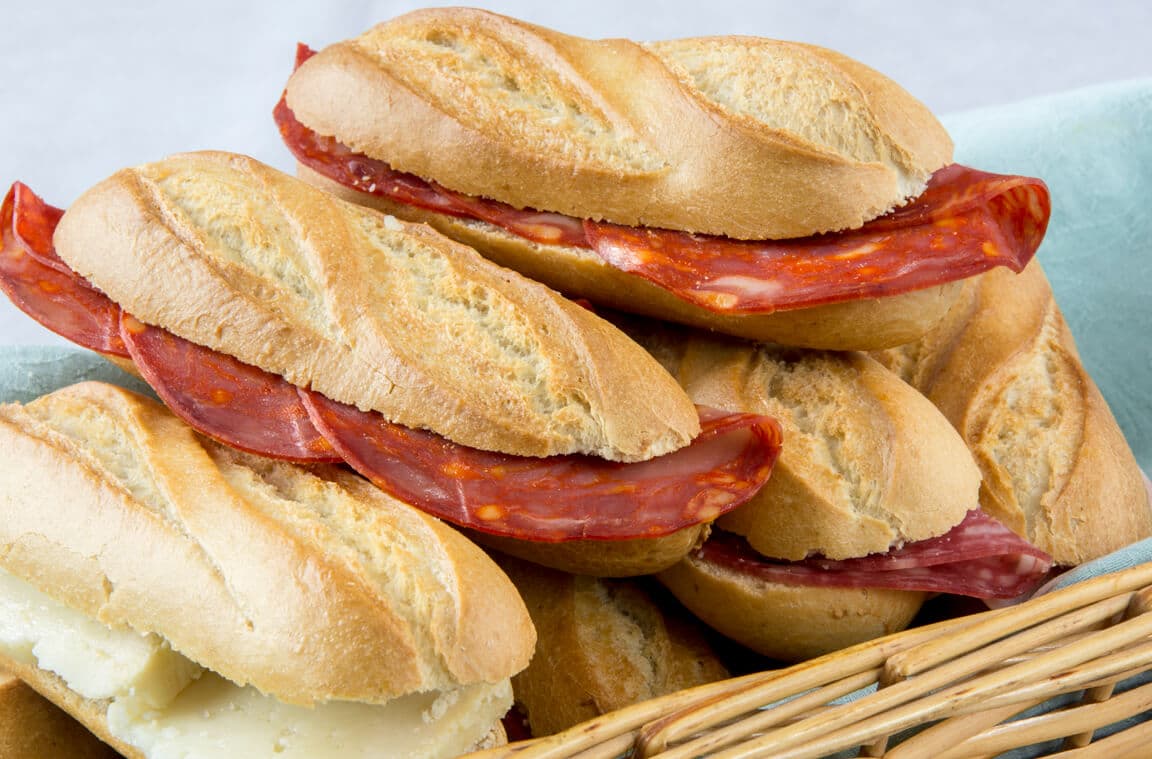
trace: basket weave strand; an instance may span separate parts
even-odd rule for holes
[[[586,722],[556,735],[519,742],[473,755],[473,759],[547,759],[633,757],[668,759],[708,756],[722,759],[823,757],[848,748],[891,759],[973,759],[1055,742],[1063,747],[1044,755],[1069,759],[1152,757],[1152,720],[1126,725],[1104,738],[1097,735],[1098,729],[1152,711],[1152,682],[1115,693],[1114,685],[1134,676],[1152,674],[1152,564],[1094,578],[1016,606],[954,619],[892,635],[784,669],[743,676],[646,701]],[[1047,712],[1016,718],[1039,704],[1049,708]],[[1068,702],[1058,707],[1049,700],[1058,695]]]

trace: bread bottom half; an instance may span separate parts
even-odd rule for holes
[[[341,198],[410,221],[427,223],[443,234],[476,249],[487,258],[572,297],[585,298],[598,305],[713,330],[738,337],[793,346],[834,350],[873,350],[905,344],[919,338],[944,317],[959,295],[961,283],[955,282],[891,296],[752,315],[722,315],[691,304],[642,279],[607,264],[590,249],[535,243],[487,222],[450,216],[353,190],[298,163],[298,177]]]
[[[128,628],[110,628],[84,616],[37,590],[27,581],[0,571],[0,667],[5,667],[128,759],[223,759],[240,756],[308,759],[377,757],[386,745],[388,757],[415,759],[450,757],[503,738],[499,722],[512,703],[511,682],[480,683],[446,691],[413,692],[378,705],[341,700],[320,702],[310,707],[287,704],[250,686],[239,686],[187,660],[156,635],[142,635]],[[111,751],[80,756],[116,756]]]
[[[779,584],[752,577],[689,557],[659,574],[658,578],[684,606],[716,631],[762,655],[788,662],[809,659],[903,630],[910,624],[929,594],[923,592],[873,588],[846,588]]]

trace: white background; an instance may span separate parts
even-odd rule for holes
[[[287,170],[291,165],[269,114],[291,69],[297,40],[318,47],[356,34],[372,24],[422,5],[408,2],[299,2],[232,3],[219,0],[176,3],[82,2],[3,0],[0,8],[0,191],[19,178],[54,205],[66,206],[87,187],[121,167],[153,160],[177,151],[212,148],[244,152]],[[1018,0],[948,2],[833,2],[822,0],[660,2],[511,0],[476,4],[581,36],[647,39],[737,33],[806,41],[835,48],[888,74],[939,113],[1008,102],[1110,80],[1152,76],[1152,3]],[[0,344],[62,342],[0,300]]]

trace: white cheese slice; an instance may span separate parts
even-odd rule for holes
[[[186,689],[168,708],[137,718],[121,713],[116,702],[107,716],[112,735],[138,748],[150,759],[204,759],[219,757],[272,757],[288,759],[448,757],[463,754],[476,745],[507,710],[511,702],[510,684],[472,686],[447,693],[415,694],[396,699],[383,706],[344,702],[330,702],[310,708],[285,704],[250,687],[240,688],[210,672]]]
[[[24,581],[0,570],[0,653],[54,672],[73,690],[85,698],[110,701],[106,714],[110,734],[152,759],[223,759],[232,757],[290,759],[424,758],[457,756],[480,743],[512,704],[511,681],[469,686],[450,691],[408,695],[380,705],[333,701],[309,708],[285,704],[250,687],[239,687],[176,653],[159,636],[109,628],[61,604]]]
[[[141,634],[126,629],[114,630],[56,601],[25,581],[0,570],[0,649],[10,657],[55,673],[67,683],[69,688],[85,698],[96,700],[120,698],[124,708],[137,711],[164,707],[204,669],[172,650],[162,638],[153,634]]]

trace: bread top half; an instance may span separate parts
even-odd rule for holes
[[[814,46],[745,36],[713,37],[644,43],[620,39],[587,40],[481,10],[439,7],[403,15],[319,52],[296,71],[287,85],[287,103],[301,123],[358,151],[461,193],[491,198],[516,206],[635,226],[648,226],[750,239],[780,239],[855,227],[920,194],[930,173],[951,161],[952,140],[923,104],[885,76],[836,52]]]
[[[527,665],[535,643],[535,633],[522,601],[507,577],[482,551],[453,530],[337,467],[301,467],[237,452],[200,438],[157,403],[104,383],[80,383],[28,403],[0,405],[0,440],[6,463],[0,470],[0,567],[61,602],[109,626],[160,635],[177,652],[240,685],[249,684],[286,702],[304,705],[336,699],[380,704],[400,694],[504,680]]]
[[[644,460],[684,446],[700,429],[694,406],[666,371],[613,326],[542,285],[496,265],[423,225],[406,223],[338,199],[245,156],[204,151],[120,171],[82,195],[64,214],[54,237],[59,257],[138,319],[345,403],[382,413],[388,420],[413,428],[429,429],[466,446],[527,456],[585,453],[613,460]]]
[[[1039,261],[1035,259],[1019,275],[995,270],[967,281],[956,304],[936,327],[914,343],[874,354],[936,404],[965,439],[984,475],[980,497],[984,510],[1052,556],[1057,566],[1077,566],[1152,535],[1152,510],[1138,464],[1106,400],[1082,364],[1072,333],[1064,318]]]
[[[770,479],[750,502],[718,519],[717,526],[745,537],[753,548],[770,558],[796,560],[818,554],[834,560],[860,557],[945,534],[979,505],[980,472],[963,440],[931,402],[875,360],[862,353],[809,351],[763,345],[655,323],[629,322],[629,331],[669,368],[698,403],[728,410],[768,414],[781,421],[785,442]]]

